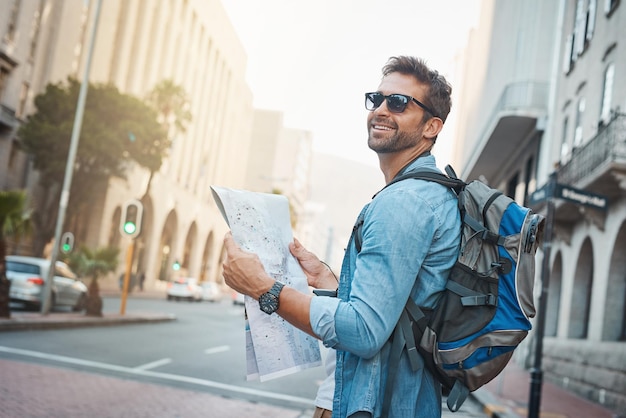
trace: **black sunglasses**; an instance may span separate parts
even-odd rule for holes
[[[416,99],[408,95],[398,94],[384,95],[378,92],[371,92],[369,93],[365,93],[365,106],[367,110],[372,111],[378,108],[386,98],[387,106],[390,112],[397,113],[402,113],[408,105],[411,100],[433,116],[438,117],[434,111]]]

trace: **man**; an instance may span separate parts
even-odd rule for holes
[[[455,261],[460,241],[460,222],[456,198],[448,188],[432,182],[410,179],[395,183],[381,191],[362,211],[363,220],[361,250],[357,250],[354,235],[350,238],[343,262],[337,297],[315,297],[284,286],[267,275],[256,255],[242,251],[228,233],[224,240],[227,257],[223,265],[225,281],[232,288],[257,299],[265,312],[278,314],[296,327],[322,340],[325,346],[336,349],[335,389],[332,414],[334,418],[360,418],[381,417],[386,384],[393,384],[388,417],[435,417],[441,415],[441,387],[423,367],[413,372],[404,351],[393,382],[387,382],[390,338],[408,297],[414,298],[418,306],[433,308],[445,286],[448,274]],[[451,108],[451,88],[444,78],[418,58],[402,56],[391,58],[383,68],[383,77],[376,92],[366,94],[368,145],[377,155],[387,184],[400,174],[417,169],[437,170],[434,158],[430,152]],[[318,258],[294,241],[289,249],[300,263],[311,286],[326,287],[333,282],[331,273]]]

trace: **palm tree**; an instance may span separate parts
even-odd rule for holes
[[[26,211],[26,193],[22,191],[13,190],[15,191],[0,191],[0,318],[10,318],[10,282],[6,276],[6,260],[7,246],[6,237],[11,236],[18,239],[22,234],[30,232],[30,216],[28,211]]]
[[[93,251],[86,247],[81,247],[79,251],[68,256],[66,261],[71,268],[81,277],[90,277],[91,281],[88,287],[88,291],[85,314],[89,316],[102,316],[102,299],[99,294],[98,279],[103,276],[115,270],[118,264],[118,257],[119,249],[115,247],[105,247],[94,250]]]
[[[157,111],[158,121],[166,130],[168,137],[173,137],[176,132],[184,133],[192,119],[192,115],[189,109],[189,100],[186,92],[182,86],[175,84],[171,79],[166,79],[157,84],[150,92],[147,97],[148,103]],[[145,193],[146,197],[149,192],[152,179],[155,171],[151,171]]]

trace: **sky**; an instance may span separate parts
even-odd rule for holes
[[[381,69],[389,57],[397,55],[414,55],[424,58],[430,66],[441,73],[455,86],[455,58],[466,43],[470,28],[477,24],[480,0],[263,0],[221,0],[248,55],[246,79],[253,93],[254,108],[283,111],[285,127],[312,131],[314,151],[331,154],[377,166],[377,156],[367,147],[366,112],[364,106],[364,93],[376,90],[381,78]],[[452,141],[454,114],[452,112],[433,150],[440,167],[448,163]]]

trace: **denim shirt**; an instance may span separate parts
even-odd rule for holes
[[[333,418],[348,417],[358,411],[366,411],[378,418],[381,413],[391,344],[389,340],[409,295],[422,307],[434,307],[445,287],[448,274],[455,261],[460,243],[460,221],[457,200],[449,189],[436,183],[422,180],[408,179],[396,183],[382,190],[363,210],[362,249],[358,253],[351,236],[344,256],[337,298],[321,297],[313,298],[310,309],[310,318],[313,331],[320,337],[324,345],[337,350]],[[441,389],[429,372],[421,368],[413,373],[404,349],[396,377],[389,416],[396,418],[434,417],[441,415]],[[416,159],[403,172],[421,168],[437,170],[434,157],[430,155]]]

